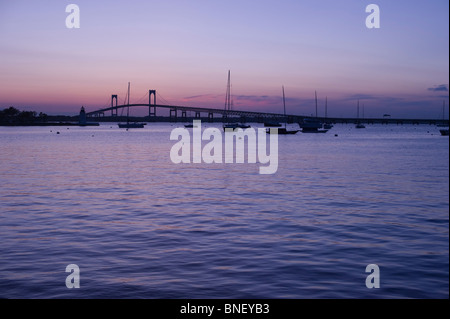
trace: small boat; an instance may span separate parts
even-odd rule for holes
[[[364,126],[361,122],[360,124],[359,117],[359,101],[358,99],[357,110],[357,125],[356,123],[355,128],[360,129],[366,128],[365,125]]]
[[[273,130],[269,128],[267,130],[266,128],[266,133],[271,134],[287,135],[290,134],[295,134],[300,130],[288,130],[286,127],[286,122],[285,120],[284,127]],[[283,97],[284,115],[286,119],[286,110],[285,99],[284,86],[282,87]]]
[[[192,124],[187,124],[183,126],[186,128],[196,128],[198,127]]]
[[[443,110],[442,119],[442,123],[437,124],[436,126],[439,127],[449,127],[448,123],[449,122],[445,123],[446,119],[445,121],[445,100],[444,100],[443,104],[443,108],[442,112]]]
[[[118,124],[119,128],[142,128],[147,124],[145,123],[132,123],[126,122],[128,123],[120,123]]]
[[[449,136],[449,129],[444,129],[440,130],[441,135],[444,136]]]
[[[333,126],[331,123],[327,122],[326,121],[323,125],[323,128],[328,130],[334,127]],[[326,96],[325,107],[325,118],[329,117],[328,116],[327,109],[327,98]]]
[[[316,119],[310,118],[305,118],[299,125],[302,129],[302,133],[325,133],[329,130],[323,129],[323,125],[321,121]]]
[[[145,128],[143,127],[147,124],[145,123],[136,123],[138,122],[130,123],[129,120],[129,108],[130,90],[130,82],[128,82],[128,98],[127,117],[127,123],[120,123],[118,124],[119,128],[127,128],[125,129],[134,128]]]
[[[264,127],[280,127],[283,125],[277,122],[264,122]]]
[[[321,129],[323,128],[323,124],[319,120],[309,118],[303,119],[303,122],[297,124],[302,128],[302,133],[324,133],[328,132],[328,129]]]
[[[315,96],[316,114],[316,118],[304,118],[303,121],[298,123],[301,129],[302,133],[325,133],[329,130],[327,129],[323,129],[323,124],[317,117],[317,92],[315,92]]]
[[[300,127],[301,129],[302,127],[302,133],[325,133],[329,130],[325,129],[322,129],[323,125],[321,121],[317,119],[311,118],[304,118],[302,122],[298,123]]]
[[[268,128],[266,129],[266,133],[271,134],[275,134],[286,135],[291,134],[295,134],[300,130],[286,130],[288,129],[281,127],[283,128]]]
[[[226,95],[225,104],[224,114],[227,114],[227,112],[231,111],[231,88],[230,71],[228,71],[228,78]],[[252,127],[249,125],[237,123],[229,123],[223,125],[223,129],[228,131],[233,130],[239,128],[244,129]]]

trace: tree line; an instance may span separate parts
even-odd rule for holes
[[[42,112],[38,113],[34,111],[21,111],[12,106],[11,106],[0,111],[0,122],[4,122],[15,123],[19,122],[23,123],[36,122],[44,122],[48,119],[48,115]]]

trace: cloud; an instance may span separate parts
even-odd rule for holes
[[[183,102],[184,101],[200,100],[206,100],[215,99],[219,97],[218,95],[212,94],[204,94],[200,95],[190,96],[182,98]]]
[[[381,95],[359,94],[352,94],[354,95],[349,95],[342,97],[341,101],[345,103],[356,103],[357,100],[366,101],[370,103],[383,104],[402,103],[403,99],[399,97],[385,96]]]
[[[262,96],[254,95],[237,95],[233,97],[235,98],[235,100],[241,103],[250,103],[255,104],[260,103],[265,104],[272,103],[277,100],[277,102],[281,101],[281,97],[274,96],[260,95]]]
[[[377,100],[381,97],[375,95],[363,94],[352,94],[354,95],[350,95],[344,98],[344,100],[358,100],[356,99],[363,100]]]
[[[447,92],[449,91],[448,86],[447,84],[440,84],[442,85],[438,85],[427,89],[428,91],[439,92]]]

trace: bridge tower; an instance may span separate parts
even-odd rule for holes
[[[149,117],[156,116],[156,90],[149,90]],[[153,105],[152,102],[152,95],[153,97]]]
[[[118,110],[117,105],[118,107],[118,101],[117,97],[119,96],[115,95],[112,95],[111,100],[111,116],[117,116],[118,114]],[[114,99],[115,101],[115,109],[114,106]]]

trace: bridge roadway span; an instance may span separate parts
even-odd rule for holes
[[[279,119],[287,118],[288,122],[297,123],[303,121],[303,119],[313,117],[308,116],[273,113],[235,110],[230,110],[211,108],[206,108],[186,106],[180,106],[153,104],[129,104],[125,105],[119,105],[101,109],[86,113],[87,117],[96,117],[105,116],[105,112],[111,112],[111,115],[118,114],[117,110],[122,108],[133,107],[149,107],[149,117],[156,116],[156,108],[162,108],[169,109],[171,118],[178,118],[178,112],[181,111],[181,118],[187,118],[186,112],[195,112],[195,118],[201,118],[201,113],[207,113],[209,121],[213,119],[215,114],[221,115],[222,118],[233,117],[240,117],[244,119],[259,119],[260,121],[266,119]],[[450,120],[436,119],[408,119],[384,118],[349,118],[317,117],[318,120],[334,123],[354,123],[383,124],[427,124],[431,125],[440,124],[445,124],[448,126]]]
[[[117,109],[131,107],[138,107],[161,108],[165,108],[170,110],[170,116],[177,117],[177,112],[180,111],[182,112],[182,117],[185,117],[186,112],[195,112],[197,118],[202,113],[208,113],[209,117],[212,117],[211,114],[219,114],[223,117],[230,116],[253,117],[252,118],[258,117],[269,118],[280,117],[284,117],[283,114],[256,112],[249,111],[229,110],[220,109],[212,108],[207,108],[184,106],[180,106],[148,104],[130,104],[128,105],[122,105],[110,107],[86,113],[87,116],[104,116],[104,112],[110,112],[117,111]],[[152,115],[149,111],[149,116],[153,116]],[[152,114],[155,115],[156,112]]]

